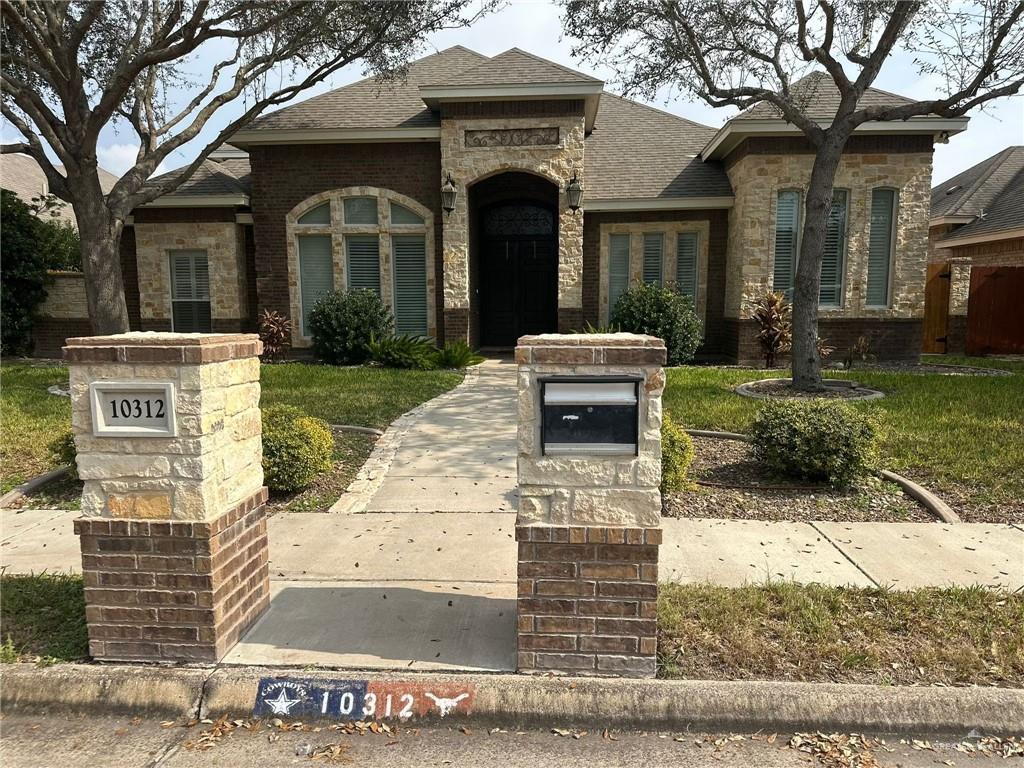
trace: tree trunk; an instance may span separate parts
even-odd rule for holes
[[[124,223],[114,218],[102,198],[74,206],[79,230],[89,316],[94,334],[105,335],[128,332],[130,328],[126,303],[120,255],[120,242]]]
[[[831,208],[833,184],[847,136],[829,131],[816,154],[806,195],[802,235],[792,303],[792,338],[791,357],[794,388],[803,391],[819,391],[823,389],[820,360],[817,347],[820,274],[829,213]]]

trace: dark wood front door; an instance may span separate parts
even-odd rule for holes
[[[1024,354],[1024,310],[1021,305],[1021,300],[1024,295],[1024,267],[1003,266],[999,267],[975,267],[971,268],[966,349],[967,355],[1008,354]]]
[[[946,353],[947,343],[951,272],[949,263],[933,263],[928,265],[925,295],[925,312],[923,328],[923,353],[940,354]]]
[[[530,203],[497,205],[483,213],[480,246],[480,278],[481,342],[483,346],[512,347],[521,335],[557,331],[557,281],[558,277],[557,244],[553,212],[548,208]]]

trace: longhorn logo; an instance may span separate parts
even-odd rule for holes
[[[463,693],[454,698],[449,698],[437,697],[427,691],[425,695],[433,701],[437,707],[440,715],[443,718],[457,707],[458,703],[462,700],[468,697],[468,693]]]

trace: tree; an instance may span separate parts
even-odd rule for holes
[[[2,115],[25,139],[2,147],[2,152],[28,152],[44,170],[52,193],[71,204],[79,224],[90,319],[95,333],[119,333],[129,329],[118,248],[125,220],[135,208],[177,188],[238,129],[270,107],[284,103],[351,62],[362,61],[370,72],[397,77],[426,34],[447,26],[465,24],[490,9],[491,0],[476,4],[477,14],[467,18],[463,13],[473,0],[418,0],[411,2],[308,0],[77,0],[61,3],[45,0],[0,0],[0,39],[4,52],[0,73]],[[135,164],[104,195],[98,177],[97,150],[101,129],[111,124],[130,127],[140,142]],[[161,162],[199,136],[230,105],[242,105],[236,117],[230,118],[178,173],[150,178]],[[189,66],[201,55],[214,65],[199,81]]]
[[[50,231],[55,225],[37,218],[32,209],[12,191],[0,189],[0,229],[3,239],[3,256],[0,262],[0,351],[3,355],[22,354],[31,351],[32,331],[38,307],[46,297],[47,268],[52,255],[45,245]]]
[[[822,257],[833,183],[844,147],[855,129],[868,122],[898,121],[929,114],[945,118],[957,118],[993,99],[1018,93],[1024,83],[1024,3],[1003,0],[918,2],[889,0],[565,0],[565,32],[579,40],[576,53],[608,61],[616,67],[626,91],[652,97],[666,85],[687,92],[715,107],[731,106],[743,109],[764,101],[801,131],[816,151],[805,197],[805,212],[793,302],[792,358],[794,386],[803,390],[821,389],[820,360],[817,351],[818,300]],[[944,85],[940,96],[897,106],[861,105],[859,101],[893,53],[901,50],[912,54],[921,74],[935,76]],[[791,87],[807,69],[824,70],[838,92],[838,108],[830,125],[812,116],[808,96]]]

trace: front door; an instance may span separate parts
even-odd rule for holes
[[[558,276],[557,243],[554,213],[547,207],[531,203],[515,203],[495,206],[482,212],[480,245],[481,288],[480,293],[481,327],[482,346],[513,347],[521,335],[557,331],[557,282]]]

